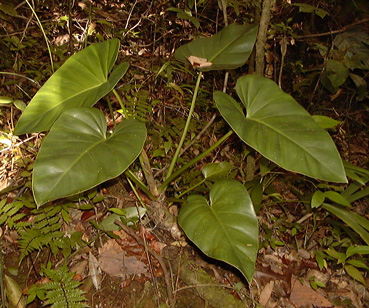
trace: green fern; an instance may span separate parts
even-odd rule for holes
[[[10,203],[7,203],[7,199],[4,199],[0,201],[0,226],[4,224],[7,224],[10,229],[15,229],[18,231],[22,228],[30,224],[28,222],[20,221],[27,216],[28,215],[20,210],[25,206],[25,203],[20,198],[15,201]]]
[[[124,103],[126,108],[128,112],[128,116],[139,120],[144,122],[148,121],[153,109],[150,103],[149,92],[146,90],[140,89],[142,90],[131,90],[132,95],[126,94],[124,96]]]
[[[86,303],[86,298],[83,296],[84,292],[79,287],[81,283],[78,281],[73,279],[74,273],[68,271],[68,269],[65,265],[56,270],[51,269],[51,263],[48,263],[47,267],[41,264],[41,271],[50,281],[45,284],[36,284],[30,287],[27,293],[29,295],[28,299],[28,303],[30,303],[37,297],[43,301],[45,306],[49,306],[52,308],[78,308],[89,307]]]
[[[39,209],[36,209],[31,212],[34,216],[33,222],[22,230],[18,230],[20,237],[19,243],[20,253],[20,262],[29,254],[34,251],[43,249],[45,247],[49,247],[54,255],[57,255],[59,251],[62,251],[64,257],[68,257],[73,249],[78,245],[82,244],[80,232],[74,232],[70,238],[66,236],[65,232],[59,230],[62,228],[62,211],[65,211],[65,206],[59,205]]]

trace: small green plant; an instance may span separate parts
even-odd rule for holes
[[[18,135],[50,130],[41,147],[34,166],[32,189],[37,206],[87,190],[124,172],[129,179],[153,199],[152,211],[158,222],[168,229],[175,224],[175,219],[165,210],[165,193],[169,185],[192,166],[222,144],[234,131],[242,141],[276,164],[288,170],[322,180],[343,183],[347,181],[342,161],[329,134],[289,95],[285,93],[272,81],[261,76],[251,75],[240,77],[237,81],[236,91],[242,105],[229,95],[220,91],[213,92],[213,98],[220,113],[232,129],[209,148],[192,160],[185,163],[177,170],[177,162],[193,117],[203,74],[209,71],[235,69],[245,64],[255,44],[257,25],[241,25],[231,24],[212,37],[198,39],[177,49],[175,56],[181,62],[192,65],[198,72],[188,117],[163,183],[157,186],[150,166],[150,162],[143,148],[147,133],[144,123],[132,117],[114,87],[128,69],[128,63],[121,63],[111,72],[118,54],[119,41],[115,39],[92,45],[72,56],[55,72],[34,97],[23,113],[16,126],[14,133]],[[224,172],[224,167],[219,164],[204,172],[204,176],[210,187],[209,199],[200,195],[190,195],[181,210],[178,219],[180,225],[190,240],[209,256],[228,263],[239,269],[248,281],[252,280],[258,248],[258,222],[248,191],[240,182],[223,175],[215,179],[208,175]],[[104,112],[92,107],[97,101],[112,91],[119,102],[124,119],[108,132]],[[139,155],[146,181],[145,185],[129,168]]]
[[[32,303],[37,298],[43,301],[44,305],[53,308],[63,308],[67,307],[72,308],[79,308],[88,307],[86,303],[86,299],[83,295],[83,291],[78,287],[82,284],[78,280],[74,280],[74,273],[70,272],[65,265],[57,269],[52,269],[50,262],[47,266],[41,265],[41,273],[46,279],[47,277],[46,283],[36,283],[29,288],[27,292],[28,295],[27,304]]]
[[[74,232],[68,236],[65,232],[61,231],[62,221],[63,217],[68,217],[68,204],[61,205],[56,205],[32,210],[31,213],[35,216],[32,222],[26,222],[26,226],[22,228],[17,227],[20,237],[19,241],[20,253],[20,262],[30,253],[36,250],[40,250],[44,247],[48,247],[55,256],[61,251],[65,259],[67,257],[71,254],[72,250],[83,244],[81,238],[81,232]]]
[[[333,243],[329,248],[322,251],[318,251],[316,255],[316,259],[320,270],[327,267],[327,260],[336,261],[337,265],[341,265],[346,273],[354,279],[365,285],[365,280],[363,275],[361,271],[369,271],[369,268],[364,257],[358,257],[361,255],[369,255],[369,246],[354,246],[350,245],[345,252],[340,252],[335,249],[340,243]]]
[[[13,228],[17,230],[21,229],[27,225],[27,223],[20,221],[28,215],[24,212],[21,212],[21,210],[24,206],[24,202],[23,201],[19,200],[13,202],[7,203],[7,199],[4,199],[0,201],[0,226],[1,226],[6,223],[10,229],[14,229]]]
[[[314,276],[309,279],[310,286],[315,290],[317,290],[319,288],[325,288],[326,286],[324,282],[317,280],[316,281],[316,276],[315,278]]]
[[[316,208],[320,207],[323,208],[343,221],[358,234],[364,240],[367,245],[369,245],[369,220],[362,216],[356,213],[352,209],[352,203],[358,200],[369,197],[369,188],[367,184],[369,181],[369,172],[365,169],[353,165],[345,161],[344,164],[347,176],[353,180],[343,191],[340,187],[329,186],[331,189],[327,189],[323,192],[322,190],[316,190],[313,195],[311,201],[311,207]],[[336,187],[337,191],[332,189]],[[325,185],[321,185],[322,189]]]

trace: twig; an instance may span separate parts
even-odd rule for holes
[[[344,27],[340,29],[327,32],[323,33],[311,34],[303,35],[293,36],[293,38],[297,39],[314,37],[318,37],[331,35],[340,33],[345,32],[348,28],[364,23],[369,22],[369,18],[367,18],[345,26]]]
[[[168,300],[170,305],[174,305],[174,300],[173,293],[171,285],[170,275],[167,269],[164,259],[157,253],[152,249],[144,244],[143,240],[138,236],[128,227],[118,220],[115,220],[114,223],[121,227],[126,233],[136,240],[138,244],[146,248],[151,255],[157,260],[162,268],[166,285],[167,291]]]
[[[194,285],[186,286],[182,287],[175,290],[174,293],[176,293],[180,291],[193,288],[202,287],[220,287],[234,290],[234,287],[225,285],[215,284],[196,284],[198,285]]]

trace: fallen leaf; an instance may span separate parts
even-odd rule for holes
[[[213,65],[213,63],[207,61],[207,59],[194,56],[193,57],[192,55],[187,58],[191,64],[191,65],[195,67],[202,68],[209,67]]]
[[[11,277],[5,274],[4,277],[5,289],[9,303],[10,304],[15,307],[21,308],[25,308],[26,306],[26,300],[24,296],[22,295],[22,291],[20,287],[16,281]]]
[[[101,286],[101,270],[99,267],[98,261],[94,255],[90,252],[89,253],[89,274],[96,289],[97,290],[99,290]]]
[[[292,283],[292,290],[290,296],[290,301],[297,307],[333,307],[332,303],[328,300],[319,292],[314,290],[307,285],[302,283],[297,279],[293,278]]]
[[[125,278],[128,275],[134,275],[147,274],[147,267],[145,263],[139,260],[133,256],[126,256],[124,251],[121,247],[115,240],[111,239],[106,242],[103,247],[99,249],[99,264],[102,270],[108,274],[112,276]]]
[[[271,280],[270,282],[266,284],[262,291],[261,290],[259,301],[262,306],[266,306],[271,296],[272,292],[274,288],[274,280]]]

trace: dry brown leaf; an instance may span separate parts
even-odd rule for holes
[[[259,302],[262,306],[266,306],[271,296],[272,292],[274,288],[274,280],[272,280],[268,283],[267,283],[263,289],[260,294]]]
[[[198,57],[196,56],[192,56],[192,55],[187,58],[191,64],[191,65],[195,67],[202,68],[209,67],[213,65],[213,63],[207,61],[207,59]]]
[[[90,252],[89,253],[89,276],[90,276],[94,286],[95,286],[96,290],[99,290],[101,287],[101,270],[99,267],[98,261],[97,260],[95,256]]]
[[[319,292],[314,290],[307,285],[303,284],[297,279],[293,278],[292,283],[292,290],[290,296],[290,301],[297,307],[333,307],[332,303],[328,300]]]
[[[102,270],[108,274],[112,276],[120,277],[124,278],[128,275],[134,275],[147,274],[147,265],[133,256],[126,256],[125,253],[121,247],[115,240],[111,239],[106,242],[103,247],[99,249],[99,264]]]

